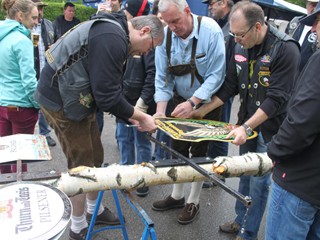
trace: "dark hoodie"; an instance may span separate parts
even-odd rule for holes
[[[96,18],[106,18],[118,21],[127,34],[115,24],[107,22],[95,22],[92,26],[89,33],[87,61],[83,63],[88,75],[95,103],[100,110],[106,112],[110,112],[118,117],[126,119],[130,118],[133,114],[134,109],[125,99],[121,93],[121,80],[123,72],[123,64],[125,63],[128,53],[128,29],[126,19],[122,14],[106,14],[96,16]],[[55,73],[47,63],[41,74],[36,94],[36,98],[41,105],[53,111],[59,111],[63,106],[58,87],[58,81],[53,80]],[[62,37],[55,45],[64,40]],[[76,27],[73,31],[77,31]],[[67,34],[64,38],[68,38]]]

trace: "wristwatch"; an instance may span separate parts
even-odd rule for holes
[[[194,102],[190,99],[187,99],[187,103],[188,101],[192,107],[193,110],[196,110],[196,106],[197,107]]]
[[[250,136],[253,134],[253,131],[251,127],[244,123],[243,125],[242,123],[242,127],[244,128],[247,135]]]

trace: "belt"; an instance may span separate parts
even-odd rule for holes
[[[5,107],[9,110],[7,111],[19,111],[20,108],[16,106],[7,106]]]

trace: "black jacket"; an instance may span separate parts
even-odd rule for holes
[[[149,106],[148,110],[148,114],[154,115],[155,111],[155,103],[153,97],[155,90],[155,61],[154,59],[155,55],[155,51],[150,51],[149,53],[141,56],[129,56],[127,60],[126,69],[123,78],[122,83],[123,93],[130,104],[135,105],[137,101],[140,97],[143,99],[144,103]]]
[[[65,33],[73,27],[79,24],[80,22],[80,20],[75,17],[71,20],[73,21],[66,21],[64,17],[64,15],[61,15],[57,17],[53,23],[55,34],[55,41],[59,38]]]
[[[278,132],[273,138],[269,146],[268,151],[269,156],[275,164],[273,172],[273,178],[276,183],[286,190],[294,194],[305,201],[320,207],[320,96],[319,92],[320,86],[320,70],[319,66],[320,60],[320,53],[318,50],[310,59],[305,68],[300,75],[292,98],[289,103],[288,107],[287,116],[280,128]]]
[[[285,109],[290,96],[296,75],[300,60],[300,54],[298,44],[292,41],[285,41],[274,34],[278,30],[271,30],[272,26],[268,26],[268,31],[262,44],[247,50],[242,48],[237,43],[227,71],[226,80],[216,95],[223,101],[227,101],[230,97],[239,94],[241,103],[238,118],[239,116],[238,124],[242,124],[254,114],[258,108],[262,109],[267,115],[269,119],[263,123],[257,130],[261,129],[265,142],[269,142],[271,138],[277,131],[285,116]]]

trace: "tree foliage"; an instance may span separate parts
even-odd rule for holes
[[[44,7],[44,18],[54,21],[56,17],[62,14],[63,14],[63,7],[65,3],[65,2],[60,1],[56,0],[45,0],[44,2],[49,4],[49,6]],[[82,22],[88,20],[91,15],[96,12],[96,9],[82,5],[81,3],[74,3],[76,6],[76,12],[75,16]],[[1,9],[0,14],[0,20],[4,19],[6,14]]]

